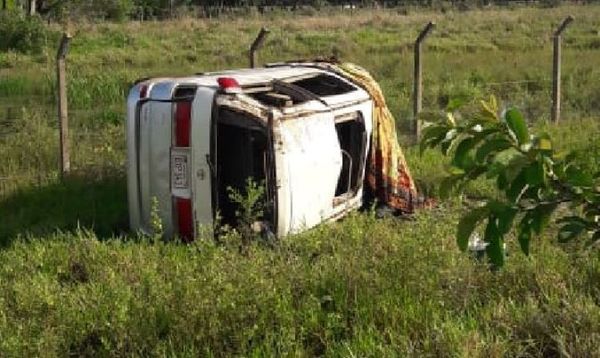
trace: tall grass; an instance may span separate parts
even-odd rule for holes
[[[367,67],[381,83],[402,131],[409,126],[412,69],[411,44],[422,25],[431,19],[439,23],[425,51],[425,109],[437,113],[454,97],[467,99],[467,113],[482,95],[497,94],[505,105],[518,105],[538,131],[549,131],[559,148],[579,151],[579,162],[593,170],[600,169],[599,49],[596,44],[600,6],[549,9],[490,10],[454,13],[372,11],[312,17],[253,16],[221,22],[208,20],[114,24],[79,24],[68,60],[73,174],[61,181],[58,174],[58,138],[53,95],[54,79],[52,56],[0,54],[0,102],[20,110],[0,131],[0,352],[0,356],[449,356],[600,356],[600,257],[595,249],[555,244],[552,234],[535,240],[530,259],[516,253],[519,248],[510,246],[507,266],[500,272],[490,272],[485,264],[458,252],[453,239],[456,220],[464,208],[457,196],[433,210],[420,212],[411,220],[377,219],[367,211],[266,246],[255,244],[240,252],[241,237],[231,233],[217,243],[204,236],[191,245],[165,243],[127,232],[126,190],[124,173],[125,147],[123,120],[125,90],[136,77],[180,75],[203,71],[246,66],[245,51],[262,24],[273,30],[259,58],[266,62],[333,54]],[[578,19],[565,36],[563,80],[565,121],[558,126],[538,122],[549,114],[550,27],[570,12]],[[401,135],[409,164],[421,188],[434,195],[448,162],[438,152],[419,153],[405,135]],[[466,197],[494,196],[493,186],[483,179],[470,184]]]
[[[109,355],[248,356],[494,356],[593,356],[599,353],[600,315],[598,304],[600,258],[594,251],[572,256],[554,245],[536,245],[536,255],[529,260],[518,254],[509,258],[510,263],[504,271],[492,274],[484,265],[461,254],[454,248],[452,224],[457,216],[446,210],[419,214],[414,221],[379,220],[369,215],[355,215],[340,223],[330,224],[291,238],[272,248],[252,245],[243,255],[237,248],[239,238],[231,237],[225,246],[215,246],[210,240],[187,246],[115,239],[99,242],[93,234],[82,231],[20,241],[0,253],[0,303],[2,308],[0,352],[9,356],[56,355],[101,356]]]

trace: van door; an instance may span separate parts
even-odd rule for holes
[[[196,224],[196,235],[198,229],[203,227],[208,228],[212,228],[213,222],[212,197],[212,170],[210,162],[211,140],[211,131],[214,96],[216,90],[206,87],[198,87],[192,106],[192,166],[194,179],[192,188],[194,213]]]
[[[160,91],[161,96],[155,95],[139,105],[139,123],[136,137],[129,135],[128,141],[133,141],[137,137],[138,146],[132,146],[136,154],[130,156],[136,160],[137,173],[129,173],[137,176],[140,220],[140,229],[147,232],[152,232],[152,212],[157,209],[165,236],[170,237],[177,235],[186,240],[191,240],[198,232],[199,225],[212,226],[212,214],[211,173],[208,160],[210,154],[212,105],[214,97],[214,89],[189,85],[173,85],[169,83],[162,86],[156,85]],[[136,185],[129,185],[129,190],[136,190]],[[130,206],[137,205],[133,201]]]
[[[278,187],[278,235],[282,236],[315,226],[331,216],[334,199],[339,176],[342,165],[342,155],[335,128],[334,117],[331,111],[294,119],[286,119],[278,121],[276,130],[281,140],[274,139]]]

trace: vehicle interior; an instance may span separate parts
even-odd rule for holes
[[[269,138],[269,133],[264,122],[246,113],[238,112],[230,108],[221,106],[217,110],[216,120],[214,124],[213,147],[214,148],[212,162],[216,164],[216,183],[213,194],[216,211],[220,217],[221,223],[235,227],[238,223],[236,213],[239,209],[239,205],[230,199],[232,189],[245,195],[248,177],[266,188],[265,209],[264,221],[275,223],[275,186],[270,184],[275,182],[274,156]],[[322,101],[320,97],[347,93],[357,88],[334,76],[323,74],[313,74],[283,81],[277,80],[265,84],[244,88],[244,93],[268,106],[283,107],[295,105],[311,99]],[[333,205],[339,205],[354,197],[361,186],[360,175],[363,171],[367,136],[363,117],[358,111],[335,117],[335,127],[341,149],[343,163],[336,189]]]
[[[273,193],[270,187],[273,165],[269,165],[272,157],[268,140],[267,128],[258,120],[254,120],[247,114],[243,114],[224,107],[220,107],[215,125],[214,147],[212,163],[216,163],[216,183],[213,195],[216,202],[214,203],[222,224],[237,226],[237,215],[238,205],[230,200],[230,191],[235,190],[245,196],[247,181],[250,177],[258,185],[264,185],[266,189],[265,208],[265,215],[263,219],[273,222]]]

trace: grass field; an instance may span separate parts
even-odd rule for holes
[[[63,182],[57,180],[58,140],[55,121],[53,60],[59,26],[51,25],[46,47],[40,54],[0,53],[0,330],[0,356],[307,356],[572,356],[579,357],[600,356],[600,256],[597,249],[556,243],[552,232],[534,241],[530,259],[523,256],[511,240],[506,268],[497,272],[457,250],[454,238],[456,220],[465,208],[462,197],[455,197],[409,220],[376,218],[368,211],[284,240],[271,247],[255,244],[242,254],[239,249],[240,238],[231,233],[218,246],[205,236],[189,246],[128,234],[124,174],[125,145],[123,119],[125,94],[132,81],[141,77],[184,74],[247,66],[246,50],[262,24],[272,30],[259,59],[266,62],[334,55],[367,67],[380,82],[403,135],[409,126],[412,77],[412,43],[422,25],[432,19],[438,24],[425,49],[425,110],[440,111],[453,98],[468,99],[467,111],[482,97],[494,93],[504,104],[521,107],[535,129],[549,131],[560,148],[579,151],[581,164],[599,170],[600,164],[600,6],[546,8],[493,9],[442,13],[382,11],[359,11],[352,14],[233,18],[225,21],[184,19],[170,22],[73,25],[74,38],[69,56],[71,133],[73,174]],[[543,123],[549,117],[552,30],[569,13],[577,19],[565,34],[563,51],[564,121],[558,127]],[[401,136],[411,168],[421,187],[433,193],[446,168],[446,160],[433,150],[420,155],[406,135]],[[489,182],[476,181],[466,191],[471,198],[495,194]]]

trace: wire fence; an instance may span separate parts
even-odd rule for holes
[[[53,141],[40,143],[46,147],[38,149],[47,153],[51,159],[43,165],[36,166],[35,162],[30,163],[28,168],[23,169],[24,173],[4,170],[1,166],[5,159],[0,158],[0,201],[25,190],[35,190],[60,183],[58,134],[57,123],[56,105],[39,100],[36,104],[28,103],[27,108],[27,113],[36,113],[43,116],[48,130],[53,131]],[[121,173],[124,169],[122,161],[124,154],[112,155],[107,152],[106,143],[107,135],[86,127],[86,122],[97,113],[93,109],[85,110],[79,109],[73,112],[73,125],[69,134],[73,149],[72,158],[72,166],[77,175],[78,170],[82,175],[91,172],[101,172],[109,170]],[[552,80],[547,77],[536,79],[518,79],[506,81],[482,82],[475,85],[484,93],[496,93],[501,97],[506,94],[507,102],[520,108],[531,118],[549,117],[551,101],[550,94]],[[0,148],[3,142],[16,135],[23,135],[22,130],[15,125],[22,118],[23,113],[21,105],[6,105],[0,107]],[[436,95],[430,95],[425,102],[425,109],[439,107],[439,103],[429,103],[436,100]],[[116,134],[121,142],[125,141],[122,131]],[[514,96],[514,93],[528,93],[528,96],[518,95]],[[113,148],[113,151],[124,150],[124,145],[120,148]],[[0,99],[0,104],[7,102]],[[93,153],[97,149],[99,153]]]
[[[52,185],[60,185],[59,154],[59,137],[56,105],[49,102],[47,98],[33,98],[24,103],[11,97],[0,97],[0,151],[4,152],[0,158],[0,198],[3,200],[22,191],[39,189]],[[121,126],[116,126],[110,131],[102,130],[103,124],[97,122],[97,108],[79,109],[71,111],[73,125],[70,129],[69,138],[73,148],[72,157],[72,175],[88,177],[92,180],[107,175],[123,175],[124,141]]]

